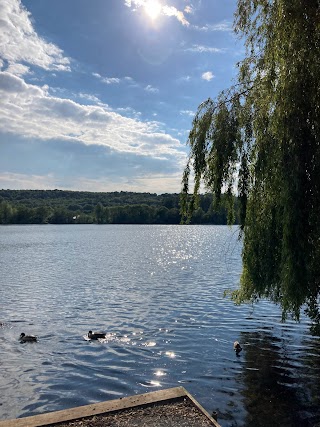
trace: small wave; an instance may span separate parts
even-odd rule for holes
[[[167,357],[174,358],[178,356],[172,351],[166,351],[165,354]]]
[[[161,385],[161,383],[160,382],[151,380],[152,381],[148,381],[140,382],[139,384],[144,387],[160,387]]]
[[[156,342],[152,341],[149,341],[143,344],[143,345],[147,347],[152,347],[156,346]]]

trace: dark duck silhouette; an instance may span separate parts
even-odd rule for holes
[[[19,339],[21,343],[30,342],[37,342],[37,337],[33,335],[26,335],[25,333],[21,333],[20,337],[19,338]]]
[[[94,340],[96,340],[100,338],[105,338],[106,336],[106,334],[101,332],[92,332],[91,329],[88,333],[88,338]]]
[[[239,354],[242,350],[242,348],[239,342],[237,341],[235,341],[233,347],[234,347],[234,351],[235,351],[238,356]]]

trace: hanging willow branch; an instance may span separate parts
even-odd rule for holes
[[[246,203],[249,181],[248,160],[242,146],[241,131],[249,141],[248,136],[253,136],[249,125],[242,131],[240,121],[245,110],[241,104],[244,97],[250,93],[252,86],[240,91],[235,91],[235,86],[226,93],[221,93],[217,102],[209,98],[199,106],[198,110],[193,120],[192,126],[187,143],[190,147],[189,159],[184,171],[182,181],[183,186],[181,196],[181,203],[182,221],[188,223],[191,218],[193,212],[197,209],[199,201],[199,194],[201,183],[214,194],[215,208],[219,206],[221,199],[221,192],[223,188],[227,196],[229,222],[232,223],[234,218],[232,201],[235,191],[235,183],[238,179],[241,206],[240,211],[240,220],[245,218]],[[189,184],[191,172],[193,171],[194,185],[192,194],[189,198]],[[239,171],[238,177],[236,171]]]
[[[187,142],[190,150],[189,157],[182,179],[181,204],[184,222],[189,222],[193,211],[198,205],[198,196],[202,185],[214,194],[215,203],[220,203],[222,192],[230,201],[235,194],[240,200],[240,223],[243,240],[243,269],[240,288],[232,295],[236,302],[255,301],[261,298],[268,298],[281,306],[284,320],[289,313],[298,320],[302,306],[307,308],[307,313],[315,323],[314,330],[320,322],[320,96],[320,8],[318,0],[239,0],[235,19],[235,31],[245,38],[248,56],[239,64],[238,83],[229,90],[221,93],[215,102],[210,98],[199,106]],[[195,181],[191,192],[190,187],[191,178]]]

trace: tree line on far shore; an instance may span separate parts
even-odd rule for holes
[[[111,192],[105,193],[56,190],[0,190],[0,224],[88,224],[92,223],[101,224],[177,224],[181,223],[180,200],[180,194],[162,194],[126,192]],[[212,194],[200,195],[199,206],[193,213],[190,224],[227,224],[227,209],[223,204],[218,210],[214,210]],[[235,205],[238,202],[235,197]]]

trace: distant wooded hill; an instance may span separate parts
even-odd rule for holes
[[[181,220],[179,201],[180,194],[162,194],[127,192],[94,192],[51,190],[0,190],[0,224],[43,224],[47,223],[56,224],[87,223],[110,224],[179,224]],[[212,206],[212,194],[200,195],[200,206],[193,214],[190,224],[227,224],[227,210],[222,206],[217,213]]]

